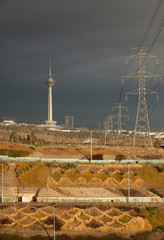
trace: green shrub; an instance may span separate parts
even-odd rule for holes
[[[128,215],[125,215],[118,220],[123,223],[127,223],[133,218]]]
[[[76,164],[72,163],[64,163],[62,164],[58,164],[58,168],[59,167],[62,169],[66,170],[74,168],[76,168]]]
[[[154,213],[158,211],[159,211],[158,207],[148,207],[145,209],[151,213]]]
[[[163,231],[164,231],[164,225],[158,225],[160,226],[156,226],[155,229],[159,229]]]

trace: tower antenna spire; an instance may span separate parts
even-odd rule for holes
[[[52,74],[51,73],[51,56],[49,59],[49,76],[50,78]]]

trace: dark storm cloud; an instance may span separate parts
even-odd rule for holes
[[[26,121],[44,121],[47,117],[47,88],[45,83],[48,73],[48,58],[52,55],[53,71],[53,76],[56,81],[53,91],[55,106],[55,119],[63,123],[65,115],[73,115],[77,118],[87,122],[93,122],[98,120],[102,120],[111,112],[111,108],[114,103],[118,101],[121,85],[121,78],[124,71],[124,61],[126,56],[133,54],[129,48],[138,45],[142,39],[156,6],[157,2],[153,0],[85,0],[59,0],[55,1],[51,0],[13,0],[0,1],[0,47],[1,45],[0,62],[1,116],[15,114],[17,118]],[[162,19],[164,6],[162,5],[150,32],[146,39],[145,44],[150,44],[159,25]],[[161,50],[163,46],[162,40],[164,35],[162,33],[159,39],[160,47],[157,47],[157,51],[162,56]]]

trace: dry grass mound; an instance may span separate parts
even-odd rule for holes
[[[56,181],[51,177],[47,177],[46,187],[50,187],[50,188],[58,185],[58,182]]]
[[[134,233],[132,234],[139,232],[152,231],[152,227],[150,223],[149,224],[148,220],[140,217],[135,217],[126,224],[125,225],[124,233],[125,232]]]
[[[85,209],[85,213],[91,216],[93,216],[93,217],[102,215],[101,209],[100,211],[97,207],[90,207],[92,208]]]
[[[31,214],[32,212],[32,214],[37,211],[37,208],[33,206],[28,206],[27,204],[27,206],[19,211],[20,212],[21,212],[25,214]]]
[[[157,211],[153,213],[148,211],[149,210],[145,210],[145,215],[149,222],[152,226],[164,225],[164,216],[161,212]]]
[[[13,219],[7,216],[0,216],[0,225],[4,225],[2,226],[6,225],[10,225],[14,223]]]
[[[119,216],[123,213],[118,209],[116,208],[112,208],[108,210],[105,212],[105,213],[110,216],[112,217],[115,216]]]
[[[48,215],[42,211],[39,209],[38,208],[37,212],[36,212],[30,216],[32,217],[40,220],[46,217]]]
[[[65,212],[62,214],[61,213],[61,218],[65,220],[69,220],[71,217],[71,215],[69,213]]]
[[[124,178],[119,184],[120,187],[123,188],[128,188],[128,178]],[[131,185],[131,181],[130,179],[130,183]]]
[[[74,182],[70,181],[71,180],[65,177],[62,177],[59,182],[59,185],[63,187],[75,186],[74,185],[76,184]]]
[[[55,181],[59,181],[61,177],[62,178],[63,177],[63,173],[60,168],[56,168],[58,169],[53,169],[52,172],[52,176]]]
[[[95,177],[93,178],[89,181],[89,186],[96,187],[102,187],[103,185],[103,181],[100,179]]]
[[[28,227],[34,224],[37,220],[30,216],[25,216],[25,217],[17,221],[18,224],[24,227]]]
[[[0,214],[2,214],[11,215],[11,216],[15,214],[17,211],[16,209],[11,206],[5,207],[3,209],[3,206],[0,206]]]
[[[51,214],[53,213],[53,207],[51,206],[45,206],[47,207],[43,207],[42,210],[44,213]]]
[[[112,224],[109,225],[110,227],[115,228],[122,228],[123,225],[119,222],[115,220]]]
[[[131,216],[127,215],[123,215],[120,219],[119,217],[119,221],[122,223],[124,223],[124,224],[129,222],[132,218]]]
[[[84,187],[88,186],[88,184],[85,178],[81,177],[79,177],[75,182],[76,186],[79,186]]]
[[[113,178],[107,178],[104,183],[105,183],[105,186],[109,188],[109,187],[114,188],[118,187],[119,185],[117,181]]]
[[[119,170],[114,171],[112,174],[111,172],[111,177],[115,179],[117,182],[122,182],[120,181],[124,178],[123,177],[121,173]]]
[[[72,228],[74,228],[78,227],[81,223],[75,216],[73,219],[73,221],[72,219],[69,223]]]
[[[15,221],[18,220],[22,219],[24,217],[26,217],[24,216],[26,215],[21,212],[17,212],[16,214],[12,216]]]
[[[79,212],[78,217],[78,219],[85,221],[90,219],[90,217],[86,214],[83,212]]]
[[[87,227],[95,229],[100,227],[104,225],[103,224],[102,222],[95,219],[90,220],[87,224],[86,222],[86,225]]]
[[[86,181],[90,181],[94,176],[92,171],[89,169],[87,169],[83,171],[80,173],[80,176],[86,179]]]
[[[142,179],[138,179],[132,184],[133,188],[135,188],[139,189],[144,188],[142,187],[146,184],[145,183]]]
[[[79,209],[77,208],[73,208],[71,209],[67,212],[71,215],[76,215],[78,213]]]
[[[100,169],[97,173],[97,177],[100,179],[104,182],[109,176],[105,170]]]
[[[74,181],[80,177],[80,175],[77,171],[76,169],[70,169],[66,171],[64,175],[64,177],[65,177],[71,180],[72,181]]]
[[[146,167],[143,167],[139,173],[139,177],[144,181],[147,187],[161,187],[161,188],[163,187],[164,179],[164,173],[162,172],[158,172],[158,170],[156,168],[152,167],[144,166]],[[153,176],[155,177],[152,177]]]
[[[41,187],[46,186],[47,178],[49,175],[50,177],[50,170],[45,164],[39,163],[38,162],[30,171],[26,172],[20,176],[20,181],[24,187]]]
[[[113,221],[111,217],[107,216],[108,215],[104,214],[99,217],[98,218],[100,221],[104,223],[104,224],[109,223]]]
[[[136,176],[135,176],[133,171],[130,171],[130,175],[129,173],[130,177],[129,175],[131,181],[134,182],[136,180]],[[128,172],[126,172],[123,176],[123,178],[128,178]]]

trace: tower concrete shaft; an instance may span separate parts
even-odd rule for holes
[[[55,83],[55,82],[51,75],[51,60],[50,58],[49,67],[49,75],[47,80],[46,81],[47,87],[48,85],[48,121],[45,122],[45,124],[50,125],[56,125],[56,121],[53,121],[53,112],[52,108],[53,110],[52,99],[52,88]]]
[[[53,117],[52,104],[52,87],[49,86],[48,89],[48,121],[53,121]]]
[[[146,51],[151,48],[145,47],[141,47],[137,48],[134,48],[138,53],[132,56],[128,57],[129,58],[138,59],[139,63],[139,69],[137,73],[132,74],[122,77],[125,78],[138,78],[138,89],[134,90],[131,91],[126,94],[137,94],[138,96],[138,101],[136,117],[134,134],[133,141],[133,145],[135,148],[136,142],[136,137],[140,135],[144,138],[148,146],[152,147],[152,142],[150,132],[150,127],[148,113],[146,101],[146,95],[149,94],[156,94],[158,97],[157,92],[155,92],[150,90],[145,87],[145,79],[148,78],[152,78],[156,77],[157,78],[161,78],[160,75],[150,73],[145,71],[145,60],[148,58],[155,58],[157,57],[146,53]]]

